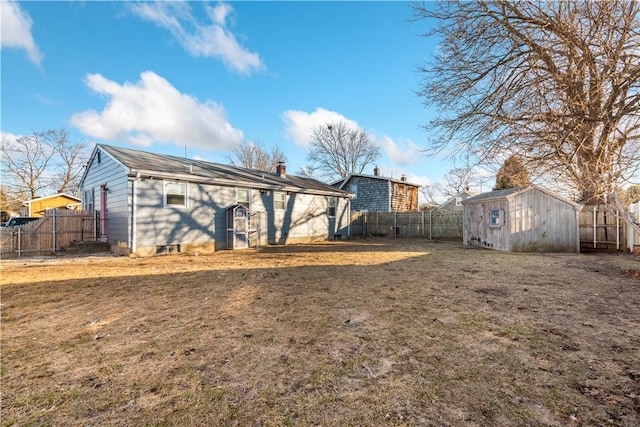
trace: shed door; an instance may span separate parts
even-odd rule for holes
[[[242,208],[237,208],[239,209],[235,209],[234,218],[234,249],[241,249],[249,247],[248,230],[249,232],[249,214],[247,210]]]

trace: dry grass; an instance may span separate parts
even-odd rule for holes
[[[640,270],[638,258],[630,255],[514,254],[462,248],[459,244],[411,240],[372,239],[219,253],[209,256],[175,255],[144,259],[104,257],[2,262],[2,425],[135,425],[230,425],[253,426],[319,425],[540,426],[603,425],[636,426],[640,423],[640,283],[633,272]]]

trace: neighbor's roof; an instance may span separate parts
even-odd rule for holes
[[[579,204],[564,198],[553,192],[535,184],[532,184],[524,187],[519,187],[497,190],[480,194],[462,201],[463,204],[467,204],[482,201],[501,199],[510,199],[516,196],[533,190],[537,190],[559,200],[572,205],[580,211],[583,207]]]
[[[287,174],[286,177],[280,177],[274,172],[261,171],[168,155],[158,154],[101,144],[97,144],[92,155],[92,161],[99,149],[105,152],[128,169],[128,175],[133,177],[137,176],[163,178],[222,185],[239,186],[245,185],[252,188],[260,188],[316,194],[335,195],[349,197],[348,193],[316,180]]]
[[[333,186],[337,188],[343,189],[346,185],[353,177],[357,177],[382,180],[416,187],[421,187],[421,185],[407,182],[400,179],[378,175],[358,174],[350,174],[350,175],[331,184]]]
[[[65,193],[59,193],[48,196],[45,196],[36,198],[23,202],[25,204],[29,204],[33,202],[60,197],[63,197],[73,201],[80,202],[81,202],[81,198]]]

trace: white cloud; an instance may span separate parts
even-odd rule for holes
[[[289,110],[282,113],[281,117],[285,124],[285,131],[287,136],[300,146],[307,147],[312,141],[312,137],[313,129],[319,126],[324,126],[328,124],[342,122],[352,129],[360,129],[360,126],[354,121],[347,118],[339,113],[321,108],[317,108],[314,112],[308,113],[297,110]]]
[[[8,144],[10,145],[14,143],[22,135],[16,135],[12,133],[2,132],[0,130],[0,137],[3,144]]]
[[[89,74],[86,79],[87,86],[95,92],[110,97],[109,102],[101,112],[90,110],[78,113],[71,117],[71,124],[87,135],[104,140],[123,141],[137,145],[148,146],[154,141],[173,143],[180,146],[186,145],[203,149],[215,149],[226,150],[243,140],[243,133],[229,124],[223,107],[212,101],[201,103],[192,96],[181,93],[165,79],[150,70],[141,74],[139,83],[126,82],[121,85],[98,74]]]
[[[12,1],[0,1],[0,28],[0,43],[3,48],[7,48],[24,49],[33,63],[39,65],[44,57],[36,45],[31,32],[32,21],[29,15],[21,9],[19,5]]]
[[[134,3],[129,6],[134,13],[143,19],[153,22],[158,26],[169,31],[182,47],[190,54],[197,57],[218,57],[230,68],[242,74],[247,75],[265,68],[259,54],[250,51],[240,45],[235,36],[228,28],[227,21],[234,10],[229,4],[221,3],[214,7],[204,6],[209,22],[201,23],[191,12],[189,2],[165,2],[161,1],[150,3]]]
[[[399,144],[387,135],[370,134],[370,139],[380,147],[394,164],[403,166],[420,164],[422,160],[421,148],[412,141],[408,139],[403,141]]]

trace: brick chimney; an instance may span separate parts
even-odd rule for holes
[[[286,178],[286,167],[285,163],[280,161],[281,162],[278,162],[276,169],[276,173],[279,177],[284,178]]]

